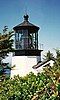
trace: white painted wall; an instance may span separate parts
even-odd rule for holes
[[[38,72],[36,70],[31,67],[37,64],[37,57],[35,56],[13,56],[12,59],[12,66],[16,65],[15,66],[17,67],[14,67],[11,71],[11,77],[15,76],[13,75],[18,75],[19,74],[21,76],[25,76],[27,73],[28,75],[30,71],[31,73],[31,71],[36,74]]]

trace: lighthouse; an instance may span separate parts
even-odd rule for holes
[[[39,50],[38,47],[38,35],[39,27],[29,22],[29,17],[27,14],[23,16],[24,18],[23,22],[18,25],[14,27],[13,28],[13,29],[15,33],[14,42],[15,42],[14,45],[15,43],[15,48],[14,53],[12,57],[12,66],[14,66],[15,64],[15,66],[11,71],[11,77],[15,76],[13,75],[18,75],[19,73],[20,76],[24,76],[30,72],[34,72],[35,74],[35,70],[31,67],[33,66],[40,62],[41,60],[41,54],[42,50]]]

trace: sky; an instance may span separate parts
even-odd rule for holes
[[[54,49],[59,48],[60,48],[60,0],[0,0],[0,31],[1,33],[3,28],[6,24],[9,28],[10,31],[15,25],[17,25],[23,21],[23,17],[25,13],[26,15],[26,11],[29,16],[29,21],[34,24],[40,27],[39,34],[38,32],[39,36],[39,48],[41,43],[42,45],[43,43],[43,48],[44,52],[50,50],[50,51],[54,51]]]

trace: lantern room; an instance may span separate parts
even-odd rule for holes
[[[38,30],[39,30],[39,27],[38,26],[36,26],[29,22],[29,20],[28,20],[29,17],[28,15],[24,15],[24,21],[22,23],[14,27],[13,29],[14,29],[15,32],[15,49],[17,50],[15,51],[15,55],[28,55],[29,54],[29,57],[31,54],[32,53],[33,55],[38,55],[38,57],[40,52],[41,52],[41,50],[40,51],[37,51],[38,50]],[[32,52],[30,52],[32,50]],[[28,49],[28,52],[27,52]],[[19,51],[19,54],[18,51]],[[37,52],[36,52],[37,51]]]
[[[18,49],[22,50],[23,49],[38,49],[38,33],[39,27],[36,26],[32,24],[28,21],[29,16],[28,15],[24,15],[24,22],[18,25],[13,28],[15,31],[15,48]]]

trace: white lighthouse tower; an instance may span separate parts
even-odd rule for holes
[[[28,15],[24,15],[24,21],[20,24],[14,27],[13,29],[15,32],[15,49],[14,54],[12,58],[12,66],[16,65],[14,66],[16,67],[12,69],[11,72],[11,77],[15,76],[13,75],[18,75],[19,73],[20,76],[24,76],[30,72],[31,72],[31,71],[35,73],[35,70],[31,67],[33,66],[37,64],[37,63],[41,61],[41,51],[43,50],[38,50],[38,33],[39,27],[32,24],[28,21],[29,16]]]

